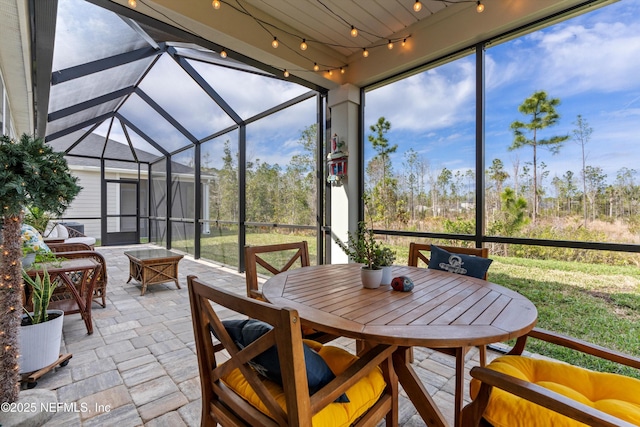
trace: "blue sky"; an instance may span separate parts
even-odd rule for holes
[[[558,108],[561,118],[559,125],[549,129],[541,136],[572,135],[577,114],[581,114],[594,130],[587,148],[587,165],[601,166],[611,182],[620,168],[639,169],[637,148],[640,140],[640,0],[626,0],[489,48],[486,52],[486,115],[485,120],[486,166],[495,158],[500,158],[510,173],[514,157],[519,157],[521,164],[532,159],[532,149],[527,147],[511,152],[507,150],[514,138],[508,126],[515,120],[526,120],[517,110],[524,99],[537,90],[545,90],[550,97],[560,98],[561,104]],[[383,115],[392,123],[392,130],[388,135],[389,142],[399,144],[399,149],[392,159],[397,171],[403,160],[403,154],[409,147],[419,152],[437,173],[444,167],[454,171],[474,168],[475,120],[475,56],[471,56],[419,74],[368,93],[365,113],[367,126]],[[561,176],[570,169],[578,176],[581,162],[580,145],[569,139],[558,156],[542,150],[538,158],[547,164],[551,173],[547,185],[555,174]],[[370,148],[367,158],[375,154]]]

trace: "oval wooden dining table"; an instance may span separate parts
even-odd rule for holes
[[[295,308],[307,325],[319,331],[361,340],[368,345],[379,343],[400,345],[399,350],[394,355],[394,368],[401,385],[428,426],[447,426],[446,420],[415,372],[408,357],[408,350],[414,346],[449,349],[456,355],[456,372],[464,372],[464,356],[468,347],[488,344],[515,338],[525,334],[534,327],[537,319],[537,311],[533,303],[523,296],[502,286],[484,280],[437,270],[394,265],[392,277],[408,276],[415,285],[411,292],[394,291],[389,285],[373,289],[363,288],[360,279],[360,264],[333,264],[298,268],[275,275],[264,283],[262,289],[265,299],[277,306]],[[456,383],[454,423],[459,425],[463,399],[464,375],[456,375]]]

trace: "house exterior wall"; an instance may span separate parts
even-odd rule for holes
[[[85,235],[101,239],[101,180],[99,168],[85,167],[80,167],[70,164],[69,168],[72,174],[80,179],[78,182],[83,188],[65,212],[62,221],[77,222],[84,224]],[[107,170],[104,178],[117,180],[122,179],[138,179],[137,172],[117,171],[111,171]],[[117,194],[110,194],[111,200],[107,201],[109,213],[117,213],[119,210],[119,202]],[[111,231],[116,231],[117,219],[113,218],[113,223],[110,227]],[[141,178],[146,179],[146,174],[141,174]]]

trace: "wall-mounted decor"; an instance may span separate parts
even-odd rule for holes
[[[337,184],[341,183],[342,179],[347,176],[348,155],[344,141],[340,141],[336,133],[334,134],[331,140],[331,152],[327,155],[328,183]]]

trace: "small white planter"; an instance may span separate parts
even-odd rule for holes
[[[54,363],[59,358],[62,334],[64,312],[60,310],[48,310],[49,317],[53,314],[60,314],[56,318],[43,323],[25,326],[20,326],[18,334],[20,354],[19,363],[20,367],[19,374],[33,372],[37,371]]]
[[[33,263],[35,261],[36,253],[29,253],[25,255],[24,255],[22,259],[22,266],[24,269],[28,269]]]
[[[373,289],[380,287],[383,272],[381,268],[375,269],[370,269],[363,267],[361,270],[361,280],[364,288]]]
[[[381,285],[390,285],[392,280],[392,266],[384,266],[383,265],[382,270],[383,271],[381,281]]]

